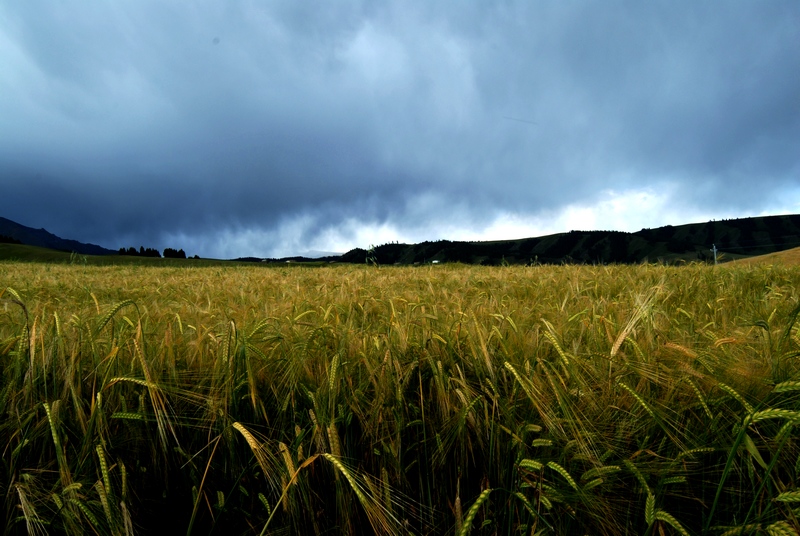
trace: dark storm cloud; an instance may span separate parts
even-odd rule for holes
[[[775,207],[775,199],[795,195],[800,173],[800,88],[800,5],[793,1],[760,3],[651,2],[557,3],[503,2],[464,5],[452,3],[391,3],[201,2],[188,5],[159,2],[115,2],[97,6],[33,1],[0,5],[0,163],[4,217],[112,248],[140,243],[164,247],[179,237],[202,249],[201,254],[266,255],[282,247],[303,247],[332,228],[388,225],[434,239],[440,222],[481,228],[505,212],[536,215],[575,203],[592,203],[602,191],[669,187],[683,204],[752,213]],[[244,237],[263,236],[247,248]],[[243,250],[220,249],[225,241]]]

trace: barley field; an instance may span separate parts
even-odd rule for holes
[[[693,534],[798,534],[800,512],[800,267],[755,265],[482,267],[454,265],[414,267],[108,267],[0,262],[0,458],[3,534],[555,534],[630,535]]]

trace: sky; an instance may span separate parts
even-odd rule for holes
[[[395,241],[511,239],[590,229],[627,231],[736,217],[800,213],[800,3],[796,0],[732,1],[567,1],[495,0],[465,2],[421,0],[306,2],[295,1],[27,0],[0,3],[0,216],[61,236],[114,249],[132,246],[184,249],[187,254],[213,258],[272,257],[337,252]]]

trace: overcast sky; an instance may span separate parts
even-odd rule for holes
[[[213,258],[286,256],[316,251],[338,252],[394,241],[520,238],[578,229],[638,230],[647,227],[768,214],[800,213],[800,1],[474,1],[222,1],[108,0],[95,2],[27,0],[0,2],[0,216],[68,238],[116,249],[123,246],[170,247]]]

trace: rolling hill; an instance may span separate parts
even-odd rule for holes
[[[380,264],[409,264],[431,262],[457,262],[488,265],[541,263],[550,264],[567,262],[596,264],[617,263],[713,261],[716,246],[718,259],[724,261],[777,252],[800,245],[800,215],[785,215],[724,220],[639,230],[633,233],[614,231],[573,231],[540,237],[505,241],[481,242],[457,242],[445,240],[415,244],[385,244],[374,248],[369,254]],[[335,260],[365,263],[368,252],[363,249],[354,249]]]
[[[733,261],[734,263],[753,264],[773,264],[796,265],[800,265],[800,247],[796,247],[791,249],[768,254],[745,258]]]
[[[344,254],[319,258],[291,257],[267,260],[275,262],[321,263],[330,262],[364,263],[373,262],[381,265],[444,262],[491,265],[514,264],[548,264],[571,263],[595,264],[655,262],[674,263],[714,261],[714,248],[719,262],[773,254],[800,246],[800,215],[783,215],[723,220],[646,229],[631,233],[616,231],[573,231],[540,237],[501,241],[474,242],[441,240],[410,244],[390,243],[377,246],[368,251],[362,248],[356,248]],[[114,256],[117,252],[94,245],[60,238],[42,229],[33,229],[0,217],[0,236],[20,242],[25,245],[84,255]],[[44,261],[62,257],[42,254],[39,250],[25,253],[23,246],[7,244],[0,251],[0,258],[39,258]],[[265,260],[257,257],[234,259],[241,262],[258,262]]]
[[[97,245],[83,243],[75,240],[65,239],[59,237],[43,229],[36,229],[22,225],[6,218],[0,217],[0,235],[10,238],[17,241],[22,244],[55,250],[69,252],[73,252],[84,255],[103,255],[116,254],[116,251],[110,250]]]

